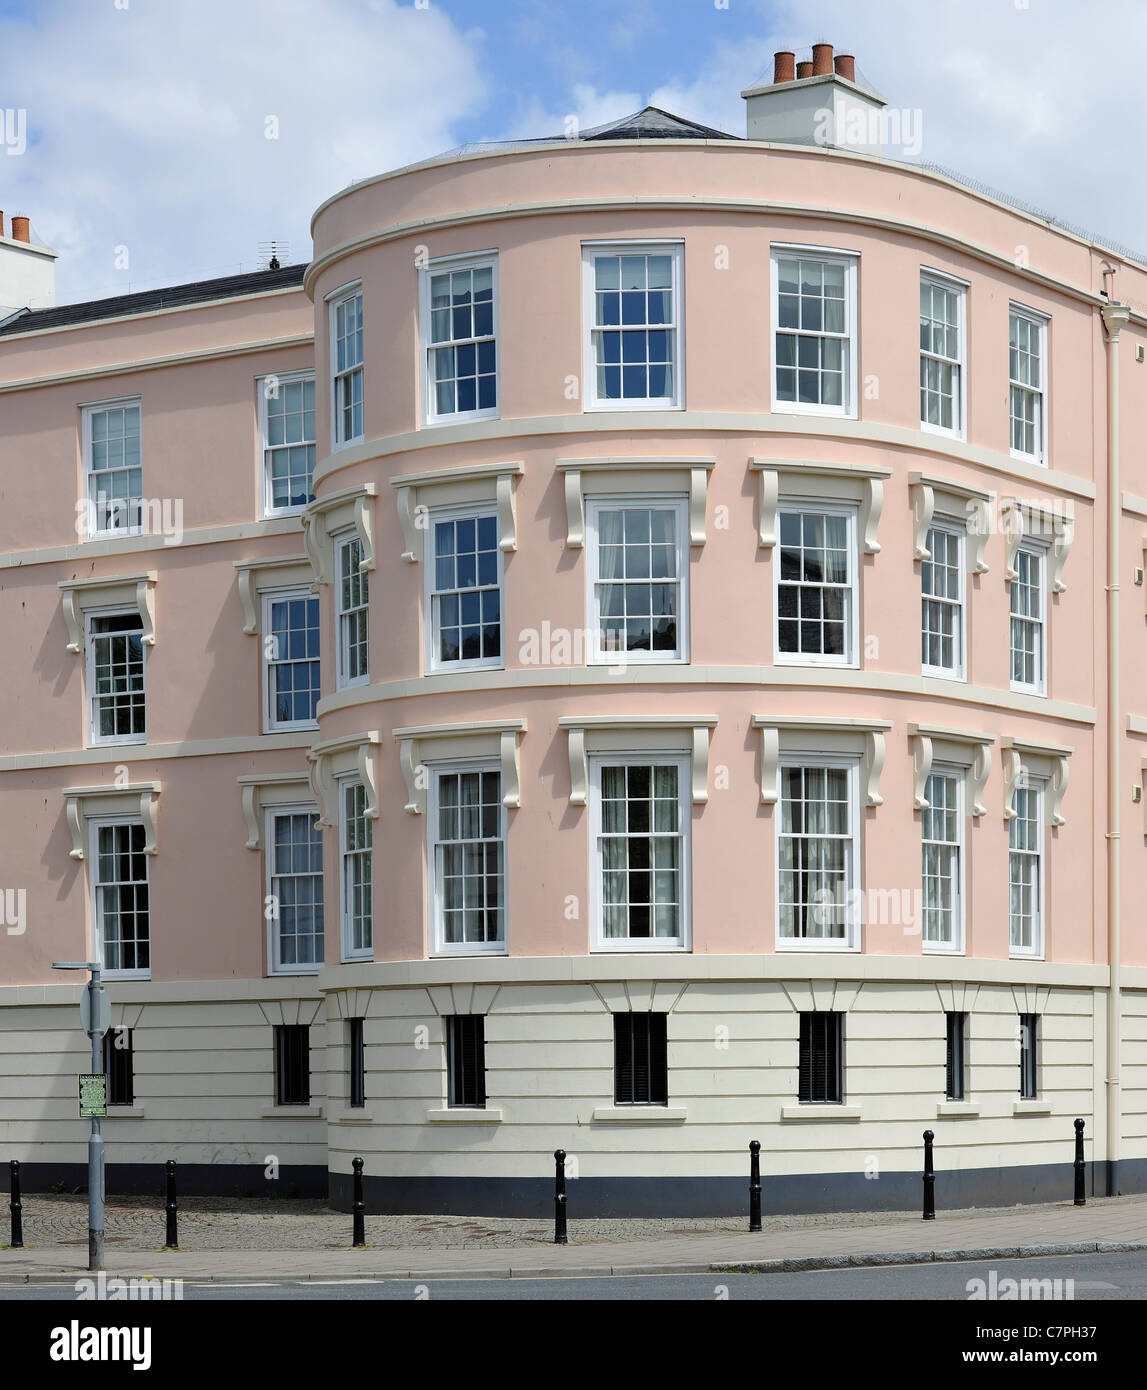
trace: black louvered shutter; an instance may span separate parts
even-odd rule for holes
[[[798,1100],[803,1103],[841,1103],[843,1096],[843,1046],[842,1013],[812,1011],[800,1013],[798,1081]]]
[[[365,1107],[365,1066],[364,1021],[363,1017],[355,1017],[348,1020],[349,1042],[349,1105],[353,1108]]]
[[[304,1025],[280,1025],[275,1027],[276,1104],[281,1105],[310,1105],[309,1075],[309,1027]]]
[[[460,1015],[447,1018],[448,1092],[451,1107],[485,1108],[486,1103],[484,1041],[484,1015]]]
[[[1024,1099],[1038,1099],[1037,1042],[1038,1015],[1033,1014],[1021,1014],[1019,1018],[1020,1030],[1020,1096]]]
[[[662,1013],[619,1013],[614,1015],[614,1046],[615,1104],[667,1104],[667,1016]]]
[[[133,1029],[112,1028],[103,1037],[103,1064],[106,1077],[107,1104],[129,1106],[134,1105],[134,1048]]]
[[[962,1101],[965,1097],[965,1014],[949,1011],[946,1015],[947,1036],[945,1096],[948,1100]]]

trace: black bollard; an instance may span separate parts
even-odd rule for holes
[[[923,1135],[924,1143],[923,1202],[923,1220],[935,1220],[935,1177],[933,1163],[933,1143],[934,1135],[931,1130],[926,1130]]]
[[[360,1157],[355,1157],[352,1162],[353,1172],[353,1199],[352,1203],[353,1225],[352,1246],[356,1248],[365,1247],[365,1205],[363,1193],[363,1174],[364,1160]]]
[[[1085,1186],[1084,1132],[1085,1123],[1083,1119],[1078,1118],[1074,1121],[1075,1135],[1074,1185],[1074,1206],[1082,1206],[1086,1205]]]
[[[10,1176],[10,1197],[11,1231],[10,1249],[24,1249],[22,1238],[22,1206],[20,1194],[20,1161],[13,1160],[9,1162]]]
[[[759,1160],[760,1148],[760,1141],[754,1140],[749,1144],[750,1156],[750,1201],[749,1228],[750,1232],[760,1232],[762,1228],[761,1223],[761,1186]]]
[[[555,1153],[555,1227],[554,1244],[568,1244],[567,1227],[567,1202],[565,1186],[565,1165],[566,1155],[564,1150],[558,1149]]]
[[[169,1159],[166,1163],[166,1232],[165,1248],[173,1249],[178,1247],[176,1173],[176,1162]]]

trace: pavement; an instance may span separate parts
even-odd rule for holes
[[[667,1223],[644,1223],[651,1233],[644,1239],[612,1239],[598,1234],[611,1223],[570,1221],[568,1246],[545,1243],[542,1223],[530,1222],[520,1244],[506,1248],[369,1246],[362,1248],[300,1248],[133,1250],[107,1245],[104,1266],[109,1275],[183,1279],[188,1281],[251,1283],[287,1280],[590,1277],[597,1276],[749,1270],[781,1272],[978,1259],[1006,1259],[1147,1249],[1147,1196],[1092,1199],[1083,1207],[1062,1203],[937,1213],[936,1220],[925,1222],[918,1215],[883,1213],[878,1221],[859,1214],[817,1217],[815,1224],[796,1224],[794,1219],[766,1218],[761,1234],[701,1223],[664,1235]],[[33,1244],[26,1226],[26,1250],[0,1249],[0,1283],[63,1282],[87,1273],[86,1245]],[[434,1222],[454,1226],[438,1218],[402,1218],[409,1222]],[[328,1220],[337,1220],[343,1233],[346,1215],[329,1213]]]

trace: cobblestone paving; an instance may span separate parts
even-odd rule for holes
[[[190,1250],[343,1250],[351,1245],[351,1215],[333,1211],[322,1200],[185,1197],[179,1203],[180,1248]],[[525,1249],[548,1245],[552,1240],[553,1224],[544,1220],[426,1216],[366,1216],[367,1244],[379,1249]],[[574,1210],[568,1222],[571,1244],[605,1246],[622,1242],[746,1231],[748,1218],[578,1219]],[[23,1198],[25,1247],[66,1246],[87,1247],[87,1203],[84,1195],[26,1193]],[[107,1198],[106,1237],[109,1250],[150,1251],[162,1248],[166,1219],[160,1197],[114,1197]],[[764,1217],[764,1233],[828,1228],[845,1229],[895,1224],[920,1213],[887,1211]],[[946,1218],[986,1215],[985,1209],[945,1212]],[[1032,1209],[1016,1207],[993,1209],[1000,1217]],[[0,1222],[0,1246],[7,1240],[7,1220]],[[1104,1200],[1089,1199],[1089,1206],[1105,1206]]]

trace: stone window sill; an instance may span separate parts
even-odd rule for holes
[[[782,1106],[781,1117],[783,1122],[838,1121],[859,1121],[862,1117],[862,1109],[860,1105],[827,1104],[803,1104]]]
[[[955,1118],[962,1117],[971,1118],[980,1117],[980,1105],[966,1101],[944,1101],[937,1104],[937,1118],[943,1118],[948,1117]]]
[[[300,1106],[289,1105],[285,1106],[272,1105],[262,1108],[261,1117],[271,1119],[304,1120],[314,1120],[323,1118],[323,1107],[318,1105]]]
[[[1038,1099],[1020,1100],[1013,1103],[1013,1114],[1018,1116],[1022,1115],[1049,1116],[1052,1112],[1052,1105],[1050,1101]]]
[[[493,1124],[502,1123],[502,1110],[498,1108],[443,1107],[426,1111],[426,1119],[432,1123]]]
[[[655,1105],[596,1106],[592,1116],[593,1122],[626,1123],[683,1123],[688,1116],[685,1107],[674,1107]]]

